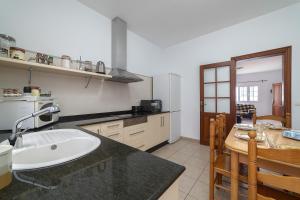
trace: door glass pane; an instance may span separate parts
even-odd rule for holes
[[[228,82],[224,83],[218,83],[217,86],[217,96],[220,97],[230,97],[230,83]]]
[[[216,111],[216,100],[214,99],[204,99],[204,112],[210,112],[215,113]]]
[[[230,66],[227,66],[223,67],[218,67],[217,70],[217,81],[230,81]]]
[[[204,84],[204,97],[214,97],[216,96],[215,89],[216,89],[215,87],[215,83],[210,83],[208,84]]]
[[[217,81],[215,79],[215,68],[211,68],[207,69],[204,69],[204,83],[209,82],[213,82]]]
[[[220,113],[224,112],[226,113],[230,113],[230,99],[217,99],[217,107],[218,111],[216,112]]]

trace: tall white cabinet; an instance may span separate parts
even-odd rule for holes
[[[172,143],[176,141],[180,138],[181,134],[181,76],[173,73],[169,73],[169,74],[158,75],[153,77],[153,98],[162,100],[162,111],[169,111],[170,113],[170,133],[169,142]]]

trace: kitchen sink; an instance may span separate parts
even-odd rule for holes
[[[17,149],[13,149],[12,156],[12,170],[21,170],[34,169],[51,166],[59,164],[78,158],[87,154],[91,152],[97,148],[101,143],[100,139],[96,137],[79,130],[73,129],[59,129],[55,130],[52,130],[36,132],[23,135],[23,146]]]

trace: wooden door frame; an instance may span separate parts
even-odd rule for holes
[[[232,67],[233,69],[234,75],[236,78],[236,65],[238,61],[255,58],[262,57],[270,57],[277,56],[281,55],[283,58],[283,70],[282,68],[283,74],[284,94],[284,115],[287,113],[291,113],[291,95],[292,79],[291,75],[292,69],[291,70],[292,56],[292,46],[288,46],[286,47],[278,48],[260,52],[248,54],[231,58]],[[234,95],[234,105],[236,104],[236,97],[235,90],[236,86],[236,82],[235,80],[233,84],[234,92],[230,95]],[[234,106],[234,111],[232,112],[236,113],[236,107]]]
[[[204,69],[214,68],[226,66],[230,66],[230,85],[235,83],[232,82],[235,82],[235,75],[234,71],[235,71],[232,65],[232,61],[224,61],[226,62],[221,62],[203,65],[200,65],[200,139],[200,144],[206,145],[210,145],[205,140],[205,138],[201,137],[201,132],[203,135],[204,129],[204,119],[203,115],[204,109],[204,104],[201,103],[202,102],[204,102],[204,87],[201,87],[203,85],[204,85]],[[231,123],[233,121],[232,116],[232,114],[235,110],[235,104],[234,99],[230,98],[230,109],[229,120],[226,121],[229,123]],[[233,91],[235,92],[235,88],[232,92],[232,88],[230,88],[231,92],[230,96],[231,96]],[[211,113],[211,117],[215,117],[216,114]],[[215,91],[217,94],[217,87]],[[216,103],[217,105],[217,100]]]

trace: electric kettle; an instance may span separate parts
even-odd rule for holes
[[[100,61],[98,61],[96,65],[96,73],[105,74],[106,74],[105,66],[104,62]]]

